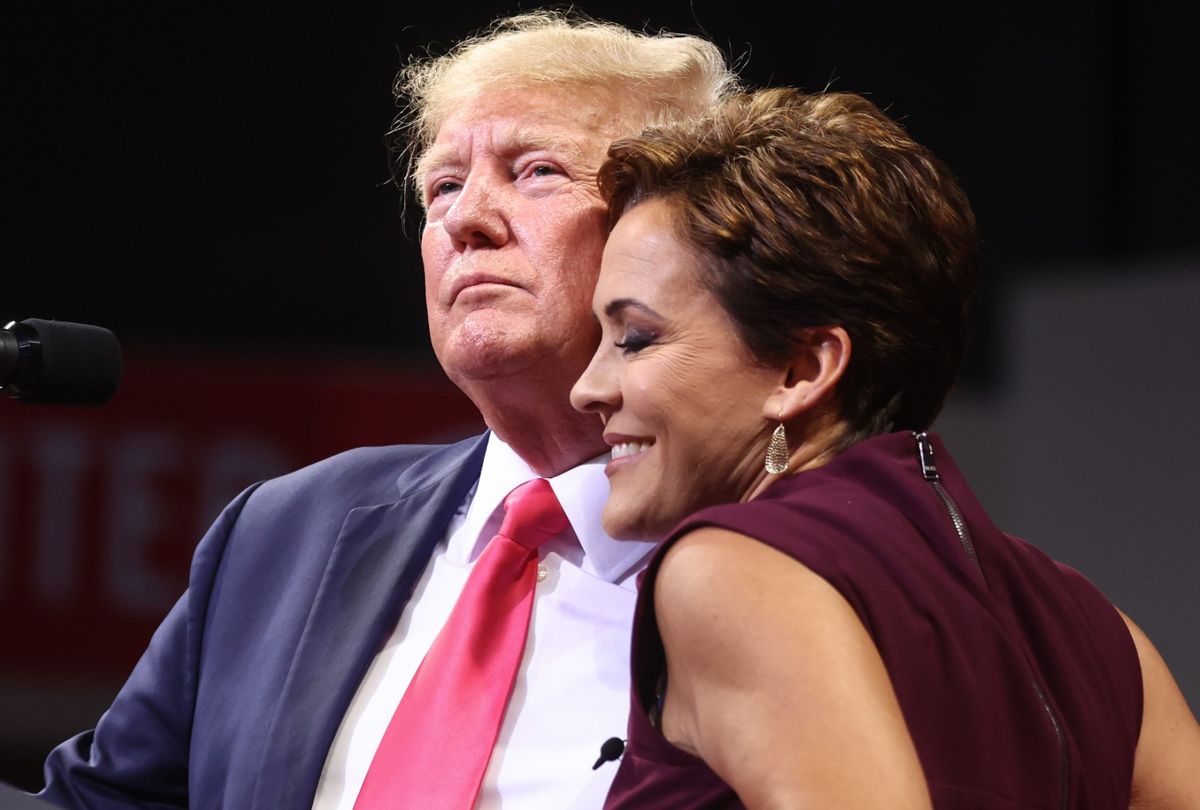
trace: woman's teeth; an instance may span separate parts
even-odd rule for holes
[[[625,457],[639,454],[648,450],[652,443],[629,442],[631,443],[620,443],[613,446],[611,455],[614,460]]]

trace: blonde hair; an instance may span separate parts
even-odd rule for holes
[[[647,125],[662,124],[704,113],[740,87],[717,46],[699,37],[661,33],[654,35],[638,33],[619,25],[590,19],[579,14],[555,11],[535,11],[499,19],[481,33],[461,41],[446,55],[414,59],[399,73],[393,89],[402,108],[387,136],[394,152],[393,171],[398,180],[401,172],[410,181],[420,155],[431,146],[444,119],[460,106],[484,92],[530,88],[548,84],[566,84],[601,90],[616,90],[629,97],[629,131],[632,135]]]

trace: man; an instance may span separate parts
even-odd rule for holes
[[[412,105],[404,124],[420,153],[412,176],[428,214],[422,236],[431,339],[444,370],[478,405],[490,433],[449,447],[361,448],[250,489],[232,502],[197,548],[188,591],[163,623],[131,677],[95,730],[62,744],[48,759],[46,797],[65,806],[352,808],[386,733],[423,737],[429,729],[387,729],[393,713],[463,590],[472,566],[500,525],[505,495],[532,478],[546,477],[570,524],[542,547],[529,637],[476,806],[599,807],[614,769],[590,770],[602,741],[625,731],[628,681],[627,649],[634,579],[648,547],[612,541],[599,530],[599,511],[606,494],[599,423],[572,410],[567,393],[589,360],[599,335],[588,308],[604,237],[603,209],[594,176],[609,142],[653,121],[701,112],[735,84],[715,47],[693,38],[639,36],[622,28],[536,14],[511,19],[445,57],[411,66],[401,78]],[[395,806],[438,807],[435,796],[398,795]],[[451,755],[437,779],[454,779],[458,764]]]

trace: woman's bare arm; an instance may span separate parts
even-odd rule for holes
[[[1144,702],[1141,730],[1135,756],[1132,792],[1130,807],[1136,810],[1195,810],[1200,807],[1200,727],[1162,658],[1147,636],[1126,616],[1122,614],[1136,646],[1142,671]]]
[[[665,556],[656,581],[655,607],[667,657],[668,685],[663,716],[663,732],[672,743],[703,758],[749,808],[864,807],[929,808],[930,801],[920,764],[881,658],[853,609],[831,585],[795,560],[766,545],[734,532],[704,527],[679,540]]]

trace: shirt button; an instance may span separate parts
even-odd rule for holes
[[[548,570],[544,564],[540,563],[537,566],[537,577],[536,575],[537,582],[541,582],[545,580],[548,576]]]

